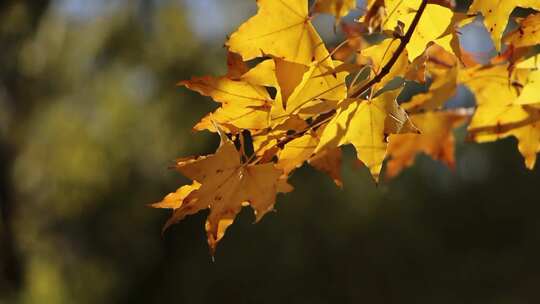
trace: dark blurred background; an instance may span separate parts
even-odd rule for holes
[[[191,132],[192,125],[216,104],[174,84],[193,75],[220,74],[225,71],[225,52],[222,45],[229,33],[256,10],[255,0],[0,0],[0,303],[357,303],[540,303],[540,227],[539,170],[526,171],[513,138],[490,144],[458,144],[456,169],[452,171],[424,156],[418,157],[416,165],[395,179],[375,186],[365,168],[355,167],[351,149],[346,150],[343,191],[335,187],[329,178],[309,168],[299,169],[290,180],[297,190],[278,197],[277,212],[268,215],[255,226],[252,213],[246,208],[220,244],[214,263],[209,256],[203,225],[206,212],[190,217],[160,236],[161,227],[170,213],[145,207],[188,181],[167,168],[176,157],[213,152],[217,144],[215,135]],[[462,32],[464,45],[482,55],[493,51],[481,23],[475,22]],[[323,17],[318,23],[329,44],[337,42],[332,29],[333,19]],[[470,102],[470,95],[463,88],[455,99],[459,102]],[[457,131],[458,141],[463,142],[464,130]]]

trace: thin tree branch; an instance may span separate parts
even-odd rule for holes
[[[400,43],[398,47],[390,59],[387,63],[375,77],[359,89],[352,93],[349,97],[356,98],[363,94],[367,90],[377,83],[381,81],[391,70],[393,66],[399,58],[413,35],[415,30],[419,23],[421,17],[427,5],[428,0],[422,0],[422,2],[416,13],[414,18],[405,35],[400,38]]]

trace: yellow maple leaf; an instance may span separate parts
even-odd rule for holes
[[[266,89],[262,86],[252,84],[245,81],[238,81],[232,80],[226,77],[214,77],[207,76],[203,77],[195,77],[190,80],[180,82],[179,85],[183,85],[190,89],[198,92],[202,95],[211,97],[217,102],[221,103],[221,107],[214,112],[203,118],[199,123],[194,126],[194,130],[202,130],[207,129],[214,132],[216,131],[212,120],[218,123],[229,131],[236,131],[239,129],[263,129],[267,127],[269,122],[269,110],[273,102]]]
[[[458,74],[458,82],[466,85],[474,94],[478,105],[482,106],[486,105],[501,106],[512,104],[517,96],[517,92],[515,88],[510,85],[509,74],[507,65],[478,66],[466,69],[461,69]]]
[[[540,117],[539,104],[519,104],[519,90],[511,85],[513,79],[508,79],[508,65],[498,65],[497,66],[477,67],[466,69],[459,73],[460,82],[464,84],[475,93],[477,108],[468,129],[470,137],[477,142],[488,142],[511,136],[518,138],[518,148],[525,159],[525,164],[529,169],[533,169],[536,159],[536,155],[540,148]],[[524,75],[531,75],[526,73],[515,73],[519,76]]]
[[[257,14],[242,24],[236,32],[231,35],[227,43],[230,50],[241,55],[245,61],[265,55],[271,55],[292,62],[308,65],[316,58],[328,57],[328,52],[322,40],[311,23],[311,18],[308,13],[308,1],[304,0],[261,0],[257,2],[259,8]]]
[[[471,68],[460,70],[458,78],[460,83],[465,85],[474,93],[477,106],[475,113],[469,126],[469,130],[475,129],[475,139],[480,142],[491,141],[499,138],[499,134],[492,133],[490,127],[499,124],[509,124],[518,122],[526,119],[527,113],[523,110],[521,106],[515,103],[518,96],[516,88],[512,87],[508,78],[508,65],[495,65],[493,66],[478,66]],[[479,131],[485,128],[490,129],[484,133]]]
[[[451,9],[438,5],[432,4],[428,4],[425,9],[423,14],[406,48],[408,52],[409,59],[412,61],[423,53],[430,42],[436,42],[447,50],[452,51],[451,43],[452,35],[445,35],[453,19],[453,13]],[[403,23],[403,32],[406,32],[411,24],[416,14],[416,10],[420,7],[421,0],[386,0],[385,3],[388,16],[384,23],[383,29],[392,30],[397,26],[399,22]]]
[[[350,11],[356,8],[356,0],[317,0],[314,7],[314,12],[331,14],[336,17],[336,25],[340,19],[348,15]]]
[[[190,185],[186,185],[182,186],[175,191],[166,195],[162,201],[155,203],[149,205],[154,208],[171,209],[175,209],[180,208],[185,198],[193,191],[199,189],[201,185],[195,181]]]
[[[424,113],[411,115],[411,119],[415,126],[420,130],[421,134],[399,134],[391,135],[389,139],[388,152],[390,159],[387,163],[386,168],[386,177],[392,178],[398,175],[403,169],[412,165],[417,154],[424,153],[436,160],[442,161],[451,168],[455,166],[454,149],[454,142],[453,129],[464,123],[467,115],[454,112],[428,112]]]
[[[516,7],[531,8],[538,10],[540,9],[540,1],[536,0],[474,0],[469,9],[470,14],[480,12],[484,17],[484,23],[490,34],[495,47],[498,52],[501,48],[501,38],[508,23],[509,16]]]
[[[518,141],[518,149],[524,158],[526,167],[530,169],[534,168],[537,153],[540,152],[540,110],[538,110],[540,104],[536,104],[535,107],[516,105],[507,105],[507,106],[493,109],[496,114],[492,114],[488,115],[489,108],[484,107],[484,111],[475,113],[473,120],[469,126],[468,131],[471,138],[477,142],[488,142],[493,141],[507,137],[514,136]]]
[[[358,159],[364,163],[370,171],[375,181],[377,181],[386,155],[387,143],[387,136],[392,134],[412,132],[416,132],[416,128],[412,124],[404,110],[400,108],[396,101],[396,98],[399,92],[395,90],[393,91],[388,91],[370,100],[348,99],[340,103],[336,114],[324,129],[318,146],[315,151],[316,152],[337,147],[342,145],[351,143],[355,148],[357,152]]]
[[[236,216],[243,206],[249,205],[254,209],[257,222],[267,213],[272,210],[276,195],[281,190],[289,191],[286,182],[279,180],[283,172],[270,163],[255,165],[241,163],[241,157],[232,142],[224,140],[215,154],[201,157],[191,157],[177,160],[176,169],[184,175],[200,185],[198,189],[190,189],[191,191],[183,200],[180,206],[174,210],[173,214],[166,224],[164,229],[181,220],[186,216],[194,214],[209,207],[210,211],[205,225],[210,249],[214,252],[218,242],[224,235],[226,230],[233,222]]]

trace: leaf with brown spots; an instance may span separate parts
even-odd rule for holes
[[[529,15],[529,16],[523,19],[519,23],[519,27],[504,37],[503,42],[507,44],[510,44],[517,48],[524,47],[532,46],[540,43],[540,13]]]
[[[509,16],[516,7],[529,8],[540,10],[540,1],[536,0],[474,0],[469,9],[469,13],[475,13],[480,12],[484,17],[484,24],[490,34],[497,52],[501,50],[501,38],[508,23]]]

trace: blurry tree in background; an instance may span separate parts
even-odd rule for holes
[[[21,301],[29,303],[43,302],[54,303],[69,302],[66,293],[71,292],[79,298],[100,299],[111,282],[116,280],[109,265],[100,261],[100,257],[87,254],[89,246],[127,248],[120,238],[100,239],[98,231],[123,228],[126,236],[142,226],[136,223],[149,219],[129,215],[156,197],[149,188],[134,186],[143,183],[153,183],[153,189],[166,184],[168,162],[187,144],[179,142],[178,131],[189,132],[191,120],[198,107],[190,97],[178,92],[174,86],[179,78],[212,65],[213,60],[195,60],[200,47],[191,34],[180,6],[172,3],[158,5],[152,1],[119,1],[98,5],[99,12],[89,16],[77,16],[63,11],[65,5],[60,1],[1,1],[0,49],[1,161],[0,201],[2,208],[0,291],[3,295],[24,291]],[[116,225],[105,209],[117,209],[125,214],[126,225]],[[144,241],[136,244],[142,253],[150,246]],[[204,145],[204,141],[190,142],[189,150]],[[161,242],[157,228],[153,242]],[[88,281],[72,281],[76,277],[86,277]],[[76,229],[91,230],[81,236]],[[129,204],[134,197],[139,203]],[[124,256],[118,251],[118,259]]]
[[[15,122],[24,122],[27,118],[31,100],[23,95],[30,90],[25,90],[23,76],[19,72],[13,59],[18,53],[22,40],[26,39],[33,34],[42,15],[48,5],[48,1],[36,1],[34,5],[22,11],[13,12],[11,16],[2,16],[2,28],[1,44],[3,52],[1,58],[2,74],[1,72],[2,88],[1,100],[2,104],[2,136],[0,140],[0,183],[0,194],[2,229],[0,233],[0,242],[2,246],[1,258],[2,272],[0,279],[2,290],[12,288],[20,288],[22,283],[22,265],[15,240],[13,222],[15,203],[14,183],[12,179],[13,171],[13,166],[18,148],[16,136],[9,133],[14,129]],[[1,1],[0,8],[2,12],[12,9],[15,3],[11,1]]]
[[[211,263],[201,225],[206,214],[195,215],[160,237],[161,226],[167,214],[146,208],[145,204],[157,201],[165,193],[186,181],[166,169],[178,155],[202,154],[215,150],[215,137],[189,133],[194,122],[215,106],[206,99],[174,86],[180,80],[195,75],[224,73],[224,50],[215,43],[198,38],[188,20],[185,1],[143,0],[90,1],[0,0],[0,303],[201,303],[231,301],[243,303],[320,303],[337,302],[414,303],[536,303],[540,298],[536,288],[540,282],[540,230],[537,186],[540,181],[539,171],[525,171],[512,139],[490,144],[459,146],[455,173],[422,156],[416,165],[391,182],[375,188],[367,171],[354,168],[350,150],[344,166],[345,189],[337,191],[331,182],[309,168],[300,169],[291,180],[297,191],[279,199],[279,216],[270,215],[255,226],[251,214],[243,211],[216,257],[216,263]],[[235,4],[255,1],[231,1],[232,12]],[[84,6],[73,12],[74,3]]]

